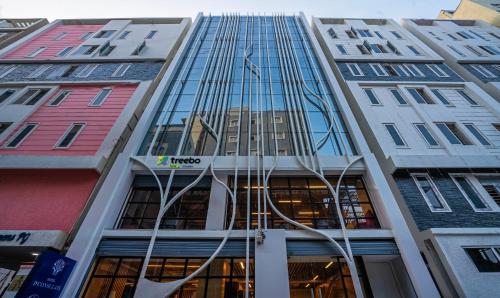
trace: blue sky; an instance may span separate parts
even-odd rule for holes
[[[237,11],[241,13],[257,12],[270,14],[274,12],[295,13],[303,10],[308,17],[315,16],[366,18],[393,18],[397,20],[401,18],[435,18],[441,9],[454,9],[461,0],[250,0],[116,0],[0,0],[0,17],[8,18],[35,17],[43,17],[53,20],[59,18],[99,18],[122,17],[158,17],[179,16],[194,17],[199,10],[205,13],[219,14],[223,12],[233,12]]]

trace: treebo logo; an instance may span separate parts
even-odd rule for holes
[[[188,157],[184,158],[177,158],[173,157],[169,158],[168,156],[159,156],[158,155],[156,164],[159,165],[168,165],[169,168],[181,168],[182,166],[186,166],[188,167],[193,165],[194,164],[199,164],[202,160],[199,158]]]

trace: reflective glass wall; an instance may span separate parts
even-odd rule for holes
[[[268,155],[351,155],[355,153],[333,95],[320,67],[301,18],[292,16],[203,16],[196,28],[189,44],[140,150],[139,155]]]

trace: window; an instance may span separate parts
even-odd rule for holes
[[[387,46],[391,51],[397,55],[401,55],[401,53],[399,51],[391,42],[387,41]]]
[[[143,51],[146,46],[146,42],[144,41],[141,43],[140,43],[132,53],[131,55],[140,55],[142,51]]]
[[[480,48],[491,55],[500,55],[500,51],[494,48],[495,47],[487,46],[477,46]]]
[[[348,54],[344,46],[342,45],[336,45],[337,48],[341,54],[346,55]]]
[[[104,88],[99,91],[99,92],[90,103],[89,106],[96,106],[94,107],[100,106],[102,105],[111,92],[113,90],[110,88]]]
[[[387,131],[393,140],[396,146],[401,147],[407,147],[407,145],[403,138],[401,136],[399,132],[394,123],[386,123],[382,125],[384,125]]]
[[[99,47],[96,45],[83,45],[75,51],[76,52],[72,54],[74,55],[90,55]]]
[[[375,64],[371,63],[370,66],[377,76],[388,76],[388,74],[383,67],[379,64]]]
[[[452,105],[441,92],[439,89],[431,89],[431,90],[433,93],[438,99],[440,101],[445,105],[448,106],[452,106]]]
[[[55,147],[58,148],[69,148],[83,129],[85,125],[85,123],[73,123],[66,131],[59,141],[57,143]]]
[[[131,66],[131,64],[120,64],[114,72],[113,71],[112,77],[123,77],[127,71]]]
[[[460,56],[465,57],[466,55],[461,52],[453,46],[449,45],[448,46],[449,48]]]
[[[361,54],[366,55],[370,55],[371,53],[365,45],[356,45],[356,46],[360,52]]]
[[[0,89],[0,104],[2,103],[13,95],[16,91],[17,90],[11,89]]]
[[[275,138],[278,140],[285,140],[286,138],[285,132],[277,132],[274,134],[272,134],[272,139],[276,139]]]
[[[346,64],[348,68],[353,76],[362,76],[364,75],[359,66],[357,63],[348,63]]]
[[[12,124],[12,122],[0,122],[0,137]]]
[[[390,91],[393,96],[400,105],[406,105],[408,104],[406,100],[403,97],[399,91],[400,90],[394,89],[390,89]]]
[[[458,39],[458,38],[451,34],[447,34],[453,41],[457,41]]]
[[[147,39],[151,39],[156,35],[158,31],[154,30],[153,30],[149,32],[148,35],[144,38]]]
[[[73,48],[72,46],[68,46],[70,47],[66,47],[56,54],[57,57],[63,57],[67,55]]]
[[[402,39],[402,37],[399,33],[395,31],[391,31],[392,34],[398,39]]]
[[[471,134],[473,134],[476,139],[483,145],[486,146],[490,146],[492,145],[490,141],[484,136],[474,124],[470,123],[464,123],[464,126],[469,130]]]
[[[111,37],[116,30],[103,30],[99,32],[93,37],[96,38],[106,38]]]
[[[238,141],[238,137],[236,136],[229,136],[228,138],[228,142],[231,143],[236,143]]]
[[[286,149],[278,149],[278,156],[287,156],[288,154]]]
[[[359,30],[357,30],[357,31],[361,37],[372,37],[372,35],[369,30],[363,29]]]
[[[48,106],[59,106],[63,100],[64,101],[70,94],[71,92],[71,90],[61,90],[57,95],[53,97],[51,101],[49,102]]]
[[[411,75],[407,68],[403,65],[397,65],[398,70],[399,68],[399,73],[404,74],[404,76],[408,77],[412,76]]]
[[[0,78],[4,78],[5,77],[17,68],[17,66],[15,65],[0,65]]]
[[[405,69],[413,76],[420,77],[424,77],[424,75],[416,65],[412,64],[404,64]]]
[[[68,32],[61,32],[57,34],[53,39],[54,41],[58,41],[63,39],[64,37],[68,35]]]
[[[338,37],[336,33],[333,28],[329,28],[327,31],[331,38],[333,39],[337,39]]]
[[[99,50],[99,55],[102,56],[107,56],[117,47],[110,45],[110,42],[106,42],[104,45],[103,44]]]
[[[15,101],[11,104],[33,105],[34,105],[42,98],[47,94],[50,89],[40,88],[30,88]]]
[[[391,76],[400,76],[396,69],[390,64],[384,64],[382,65],[384,69],[386,72],[387,73]]]
[[[472,144],[464,135],[460,130],[455,123],[447,123],[441,122],[443,123],[435,123],[438,128],[451,144],[458,145],[470,145]]]
[[[476,32],[471,30],[469,30],[469,32],[478,37],[481,39],[482,39],[486,41],[490,41],[484,37]]]
[[[5,146],[7,148],[15,148],[19,146],[33,131],[38,125],[38,123],[27,123],[15,134]]]
[[[117,38],[120,39],[126,39],[126,37],[132,32],[130,31],[125,31]]]
[[[484,201],[478,192],[474,187],[469,179],[464,175],[458,175],[452,174],[454,175],[450,175],[452,179],[455,183],[463,195],[475,211],[492,211],[491,207]]]
[[[490,32],[489,34],[497,39],[500,39],[500,36],[496,35],[497,34],[493,33]]]
[[[357,39],[358,37],[354,30],[347,30],[345,31],[347,35],[350,39]]]
[[[500,123],[493,123],[492,125],[499,133],[500,131]],[[0,98],[0,102],[1,104],[1,100]]]
[[[380,32],[378,31],[374,31],[375,35],[377,35],[377,37],[381,38],[379,39],[384,39],[384,38]]]
[[[436,147],[440,145],[428,129],[426,125],[423,123],[415,123],[414,125],[417,130],[424,139],[429,146],[432,147]]]
[[[277,124],[283,123],[283,118],[280,116],[275,116],[274,118],[274,122]]]
[[[407,88],[408,91],[418,104],[435,104],[433,100],[427,95],[423,88]]]
[[[465,31],[458,31],[456,34],[460,36],[465,39],[474,39],[474,37],[467,32]]]
[[[387,51],[382,45],[378,44],[370,44],[370,48],[371,48],[373,52],[378,53],[387,53]]]
[[[76,75],[76,77],[81,78],[85,78],[89,76],[98,66],[97,64],[87,64],[89,65],[85,65],[83,69]]]
[[[239,120],[237,119],[231,119],[229,122],[229,127],[238,127]]]
[[[427,64],[427,66],[433,73],[439,77],[449,77],[449,76],[439,65],[435,64]]]
[[[377,97],[376,96],[373,90],[368,88],[363,88],[364,91],[368,97],[372,105],[379,105],[381,104]]]
[[[42,74],[52,67],[52,65],[42,65],[40,66],[26,77],[31,79],[40,77]]]
[[[419,190],[424,198],[430,209],[434,212],[447,212],[451,211],[451,210],[429,175],[427,174],[411,174]]]
[[[67,65],[59,71],[60,73],[60,77],[68,77],[80,66],[76,65]]]
[[[466,101],[471,105],[474,106],[478,106],[478,103],[474,100],[463,90],[462,90],[459,89],[455,91]]]
[[[468,255],[480,273],[481,272],[500,272],[500,247],[475,247],[473,248],[463,248]]]
[[[475,64],[471,64],[471,67],[476,71],[482,76],[488,78],[496,78],[497,76],[490,71],[485,67],[483,65]]]
[[[87,40],[93,33],[94,35],[94,32],[87,32],[83,34],[80,39],[83,41]]]
[[[488,194],[493,201],[499,206],[500,206],[500,176],[478,176],[477,178],[479,182],[483,188]]]
[[[25,57],[28,58],[33,58],[40,54],[41,53],[47,48],[44,47],[40,47],[34,50],[29,54]]]
[[[226,156],[236,156],[236,152],[234,151],[226,151]]]
[[[475,54],[476,56],[480,56],[481,57],[485,55],[479,51],[472,46],[468,45],[463,46],[471,52]]]
[[[412,51],[415,55],[419,56],[423,55],[413,46],[407,46],[410,51]]]
[[[442,38],[438,37],[434,32],[430,31],[429,30],[429,34],[433,36],[434,38],[438,40],[442,40]]]

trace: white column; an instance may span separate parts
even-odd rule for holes
[[[207,215],[206,225],[205,230],[222,230],[224,229],[226,213],[227,193],[226,189],[219,183],[212,179],[210,196]],[[228,180],[228,175],[217,175],[218,178],[223,182],[227,184]]]

